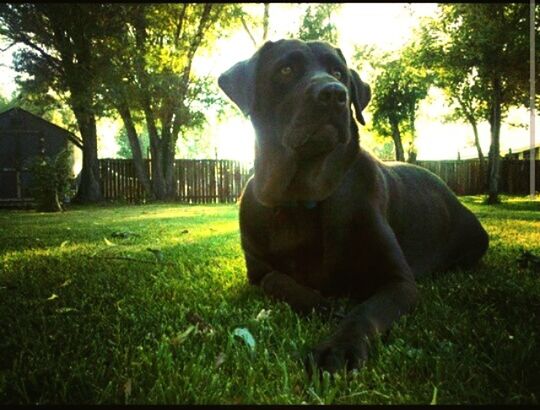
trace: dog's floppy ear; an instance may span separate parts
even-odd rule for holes
[[[361,80],[358,74],[354,69],[350,69],[351,77],[351,85],[352,93],[351,98],[355,111],[357,120],[363,125],[365,125],[365,121],[362,114],[362,110],[366,107],[369,102],[371,98],[371,90],[369,85]]]
[[[225,93],[241,110],[245,116],[251,115],[255,98],[255,77],[257,64],[261,51],[273,42],[268,41],[250,58],[237,63],[218,77],[218,85]]]
[[[237,63],[228,70],[220,75],[218,79],[218,85],[225,93],[241,110],[246,117],[251,113],[251,111],[253,105],[255,90],[255,84],[254,80],[255,74],[255,67],[256,63],[253,57],[251,58]]]

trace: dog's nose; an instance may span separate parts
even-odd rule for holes
[[[328,107],[342,107],[346,106],[347,102],[347,91],[345,87],[339,83],[329,83],[320,88],[318,93],[316,97],[317,102],[322,105]]]

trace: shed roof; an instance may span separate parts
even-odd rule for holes
[[[48,127],[53,128],[61,133],[65,135],[65,137],[82,150],[83,144],[81,139],[71,132],[30,112],[19,107],[15,107],[0,113],[0,119],[5,116],[12,115],[23,117],[30,116],[42,122],[44,126]]]

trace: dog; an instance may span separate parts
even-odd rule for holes
[[[298,313],[327,308],[331,297],[348,297],[357,303],[341,321],[335,332],[312,350],[312,357],[319,370],[335,371],[362,367],[367,358],[370,339],[377,334],[386,332],[399,317],[411,311],[419,299],[415,279],[427,274],[474,265],[488,249],[488,235],[472,212],[463,206],[442,180],[426,169],[406,163],[384,164],[360,147],[358,123],[366,125],[362,112],[371,98],[371,89],[347,63],[340,49],[323,41],[286,40],[268,41],[249,59],[239,62],[218,77],[218,85],[251,121],[256,132],[254,174],[247,183],[241,198],[239,214],[241,238],[249,282],[262,288],[265,294],[288,303]]]

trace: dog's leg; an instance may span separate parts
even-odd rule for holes
[[[302,285],[295,281],[292,277],[276,271],[272,271],[265,276],[261,282],[261,287],[265,293],[269,296],[288,303],[292,309],[299,313],[305,314],[310,312],[314,309],[325,311],[329,309],[329,305],[325,298],[322,297],[320,293],[312,289]]]
[[[346,366],[348,369],[360,367],[367,358],[369,341],[372,337],[389,329],[394,321],[407,312],[415,305],[417,297],[417,290],[413,275],[408,265],[392,230],[379,213],[374,213],[371,218],[367,218],[369,226],[365,225],[355,234],[362,247],[353,263],[368,265],[372,271],[363,279],[371,281],[375,284],[374,293],[363,302],[354,308],[343,320],[334,334],[314,349],[313,353],[315,361],[319,368],[333,372]],[[342,241],[339,247],[345,247]],[[365,282],[359,281],[358,286]]]
[[[387,284],[374,295],[363,303],[355,307],[343,320],[334,334],[315,348],[313,352],[315,361],[320,369],[334,372],[345,367],[351,369],[361,367],[368,357],[369,341],[372,337],[389,329],[394,321],[404,314],[408,312],[415,302],[417,291],[414,283],[403,281]]]
[[[261,257],[254,256],[252,252],[245,251],[248,278],[250,282],[255,285],[259,285],[266,295],[289,304],[293,310],[299,313],[305,314],[310,312],[314,309],[323,310],[329,310],[329,302],[318,292],[300,284],[291,277],[275,270]]]

